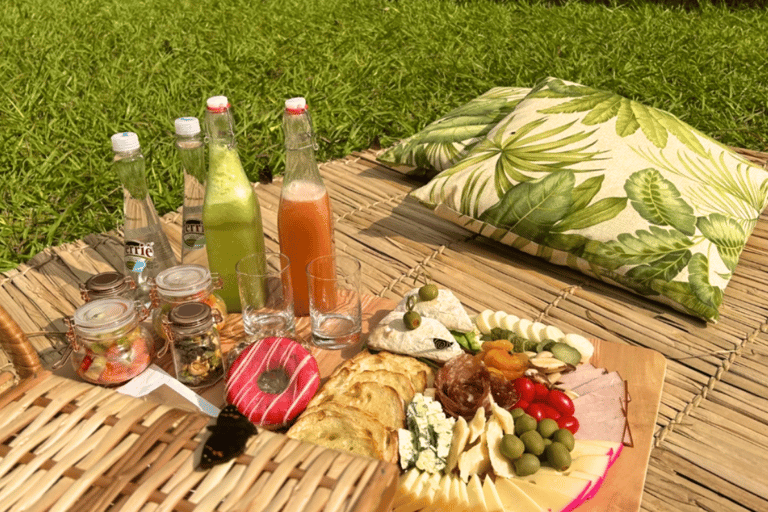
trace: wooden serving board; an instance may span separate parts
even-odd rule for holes
[[[649,459],[653,441],[653,432],[657,417],[666,369],[666,360],[660,353],[647,349],[599,340],[592,340],[595,347],[595,352],[591,361],[593,365],[617,372],[628,382],[628,389],[631,400],[628,406],[628,418],[633,440],[633,447],[625,446],[621,455],[610,469],[606,478],[597,494],[578,508],[578,512],[637,512],[640,508]],[[390,300],[364,295],[362,299],[363,317],[363,330],[361,343],[349,349],[336,351],[318,349],[310,345],[310,326],[308,317],[299,318],[297,324],[297,335],[311,351],[317,360],[322,379],[326,378],[339,365],[359,352],[364,344],[370,331],[396,304]],[[228,317],[227,327],[222,330],[223,351],[229,350],[236,342],[244,337],[240,315],[234,314]],[[207,392],[205,397],[215,402]],[[223,391],[220,400],[223,404]]]

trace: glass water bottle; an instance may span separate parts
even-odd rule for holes
[[[209,266],[205,246],[205,234],[202,217],[207,169],[205,165],[205,146],[199,121],[196,117],[182,117],[175,120],[176,144],[184,175],[184,196],[182,213],[183,219],[182,233],[181,260],[182,264],[195,264]]]

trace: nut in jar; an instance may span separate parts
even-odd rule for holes
[[[71,360],[77,374],[86,381],[101,385],[119,385],[140,374],[151,362],[154,356],[154,343],[150,331],[140,323],[148,316],[148,310],[132,301],[121,297],[113,297],[93,300],[78,308],[72,318],[66,320],[70,327],[67,336],[72,348]]]
[[[196,302],[187,302],[172,308],[166,318],[162,320],[162,326],[165,333],[166,339],[170,340],[176,377],[180,382],[191,388],[198,388],[212,385],[222,378],[224,373],[219,334],[215,324],[215,320],[222,321],[218,311],[210,308],[207,304]]]
[[[206,304],[212,309],[218,312],[216,327],[220,329],[227,314],[226,304],[214,291],[221,288],[221,278],[217,275],[212,275],[205,266],[190,264],[175,266],[160,272],[152,282],[150,294],[152,298],[153,315],[152,324],[155,331],[163,340],[168,341],[163,326],[164,321],[173,307],[188,302],[197,302]]]

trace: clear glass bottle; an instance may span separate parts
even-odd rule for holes
[[[286,100],[283,118],[283,127],[285,140],[286,164],[278,212],[278,227],[280,250],[291,260],[295,316],[305,316],[309,314],[309,302],[306,269],[307,264],[315,258],[334,255],[333,221],[330,199],[318,169],[315,157],[316,145],[312,122],[305,99],[300,97]],[[320,269],[329,279],[335,276],[332,258],[326,268]]]
[[[208,266],[207,255],[205,248],[205,234],[202,219],[202,213],[205,194],[205,186],[207,170],[205,166],[205,145],[202,134],[199,121],[196,117],[182,117],[175,120],[176,144],[184,175],[184,196],[182,213],[183,219],[182,231],[181,262]]]
[[[155,331],[163,340],[167,339],[162,324],[164,319],[168,318],[168,314],[175,306],[188,302],[200,302],[206,304],[218,313],[217,327],[221,327],[227,314],[226,303],[214,292],[221,288],[221,279],[216,275],[212,275],[208,269],[200,265],[188,264],[175,266],[161,272],[152,282],[152,323]]]
[[[238,154],[234,131],[234,122],[229,102],[225,96],[216,96],[208,99],[205,120],[208,144],[209,168],[203,212],[203,220],[206,236],[206,247],[210,269],[222,278],[223,286],[220,292],[229,312],[241,312],[235,265],[240,259],[252,253],[264,251],[264,238],[259,201],[243,168]]]
[[[132,301],[136,299],[136,286],[132,278],[124,275],[118,272],[103,272],[90,277],[86,282],[80,284],[81,297],[87,302],[101,298],[116,297],[122,297]]]
[[[174,307],[170,312],[167,319],[163,321],[163,326],[166,331],[166,335],[172,342],[172,351],[176,378],[182,383],[191,388],[207,387],[215,383],[223,377],[224,372],[219,334],[215,324],[215,320],[221,320],[216,311],[211,309],[207,304],[196,302],[187,302]]]
[[[111,138],[114,155],[113,165],[123,186],[124,196],[124,260],[128,273],[134,280],[138,288],[137,299],[148,306],[150,302],[148,278],[156,276],[159,272],[176,264],[176,259],[166,235],[162,230],[159,218],[147,187],[145,175],[145,161],[140,146],[138,136],[133,132],[116,133]]]
[[[78,308],[70,322],[70,329],[67,335],[73,349],[71,359],[75,371],[81,378],[92,383],[102,385],[118,385],[128,381],[142,372],[151,362],[154,356],[154,343],[151,333],[142,323],[149,311],[144,308],[139,312],[134,301],[118,297],[94,299]]]

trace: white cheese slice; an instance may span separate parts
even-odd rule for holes
[[[459,458],[458,466],[460,478],[466,483],[470,476],[476,474],[483,474],[491,468],[486,436],[483,433],[480,437],[480,442],[476,444],[461,454]]]
[[[528,331],[533,322],[530,320],[524,318],[519,320],[515,327],[515,334],[523,338],[528,338]]]
[[[463,452],[469,438],[469,429],[466,421],[463,417],[459,417],[455,423],[453,429],[453,437],[446,464],[445,470],[448,474],[456,467],[460,454]]]
[[[471,511],[466,484],[458,477],[454,475],[453,477],[453,489],[454,503],[456,503],[456,512],[465,511]],[[451,512],[455,512],[452,509]]]
[[[543,512],[544,509],[519,488],[515,486],[512,479],[501,478],[497,478],[495,482],[496,489],[506,512]]]
[[[432,504],[424,508],[421,512],[442,512],[451,508],[451,498],[452,480],[450,474],[444,474],[440,479]]]
[[[609,466],[610,458],[608,455],[584,455],[577,458],[574,458],[568,472],[576,471],[580,471],[600,478],[604,477],[607,472]]]
[[[498,421],[502,428],[504,434],[514,434],[514,419],[512,416],[511,412],[501,407],[494,403],[492,403],[492,419],[494,418]]]
[[[478,314],[475,318],[475,323],[479,331],[483,334],[490,334],[491,330],[490,322],[492,315],[493,317],[494,312],[490,310],[485,310]]]
[[[506,312],[500,311],[496,311],[491,318],[490,324],[491,328],[503,328],[502,325],[503,320],[508,316]]]
[[[548,339],[556,341],[561,341],[565,335],[560,329],[555,326],[550,326],[546,327],[544,334],[544,339]]]
[[[448,329],[440,322],[431,318],[422,317],[420,326],[413,330],[406,328],[403,318],[403,312],[393,311],[386,315],[370,334],[368,341],[369,346],[375,349],[388,351],[418,357],[423,357],[443,363],[456,356],[462,354],[463,350]]]
[[[520,318],[514,315],[508,314],[502,319],[500,327],[506,330],[514,332],[516,326],[520,319]]]
[[[486,424],[486,440],[488,445],[489,457],[492,469],[498,477],[513,478],[515,475],[511,461],[501,453],[501,442],[503,434],[502,428],[496,417],[492,417]]]
[[[504,512],[504,507],[500,497],[490,476],[486,475],[483,485],[483,490],[486,508],[490,512]]]
[[[528,339],[534,341],[538,343],[545,339],[545,333],[547,326],[540,322],[533,322],[528,329]]]
[[[421,486],[429,475],[416,469],[412,469],[400,476],[399,483],[395,498],[393,502],[393,508],[416,498],[416,488]]]
[[[486,506],[482,484],[480,479],[477,474],[473,474],[470,478],[467,488],[468,499],[470,508],[475,511],[480,512],[488,512],[488,508]]]
[[[393,512],[415,512],[431,505],[437,490],[440,478],[440,473],[432,474],[425,473],[428,477],[421,481],[421,485],[418,485],[414,491],[415,497],[411,500],[393,508]]]
[[[575,441],[573,450],[571,450],[571,458],[577,458],[583,455],[608,455],[609,457],[613,454],[614,448],[618,448],[619,442],[611,442],[611,444],[607,446],[601,443],[594,443],[589,440],[576,439]]]
[[[561,493],[553,489],[536,485],[530,482],[524,480],[516,479],[511,482],[522,490],[529,497],[545,510],[553,512],[561,512],[569,508],[576,498]]]
[[[475,415],[469,424],[469,436],[468,443],[474,443],[478,438],[483,431],[484,431],[486,419],[485,416],[485,409],[481,406],[477,411]]]
[[[538,486],[546,489],[550,489],[570,497],[574,500],[584,497],[594,481],[594,477],[583,478],[575,476],[569,476],[564,474],[539,471],[537,473],[522,478],[522,480],[531,482]]]

